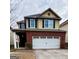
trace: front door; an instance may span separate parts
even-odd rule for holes
[[[21,33],[20,36],[19,48],[20,47],[25,47],[26,37],[25,33]]]

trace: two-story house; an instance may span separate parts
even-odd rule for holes
[[[31,48],[34,49],[48,49],[61,48],[65,48],[65,35],[66,31],[62,30],[59,29],[59,21],[61,20],[60,16],[57,15],[53,10],[49,8],[49,9],[46,10],[42,13],[34,15],[26,16],[25,15],[24,20],[17,22],[17,23],[19,27],[19,29],[13,29],[13,30],[19,37],[19,47],[26,47],[27,45],[31,45]]]

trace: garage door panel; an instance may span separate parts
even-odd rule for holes
[[[47,47],[50,48],[59,48],[60,47],[59,44],[60,46],[59,42],[60,43],[58,39],[57,40],[51,39],[47,39]]]
[[[44,41],[46,40],[42,39],[44,40],[40,39],[33,39],[33,48],[39,48],[37,49],[42,48],[46,47],[45,46]]]
[[[60,39],[55,38],[57,39],[54,38],[50,39],[45,38],[47,39],[44,38],[40,39],[42,38],[34,39],[33,37],[32,41],[33,39],[32,44],[33,42],[32,46],[33,44],[33,49],[45,49],[56,48],[60,48]]]

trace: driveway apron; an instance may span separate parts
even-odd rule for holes
[[[68,59],[68,51],[66,50],[34,50],[35,56],[36,54],[36,59]]]

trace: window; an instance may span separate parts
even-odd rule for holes
[[[20,29],[25,29],[25,24],[23,23],[19,23],[18,26]]]
[[[35,28],[35,19],[30,19],[30,28]]]
[[[25,24],[23,22],[21,25],[21,29],[25,29]]]
[[[47,28],[48,26],[48,20],[44,20],[44,27]]]
[[[46,39],[46,36],[40,36],[41,39]]]
[[[36,39],[39,39],[39,36],[35,36],[32,38]]]
[[[54,39],[58,39],[59,37],[58,36],[54,36]]]
[[[47,36],[48,39],[52,39],[54,37],[50,36]]]
[[[53,20],[51,20],[45,19],[44,22],[44,28],[50,28],[48,29],[53,28]]]

